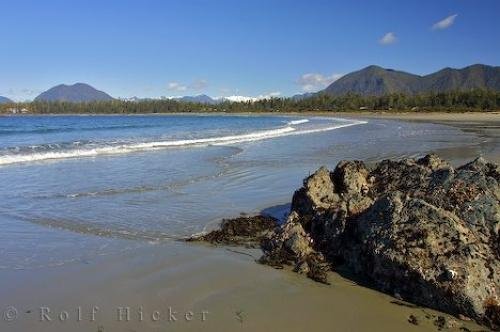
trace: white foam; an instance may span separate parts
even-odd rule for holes
[[[348,123],[335,125],[326,127],[298,130],[290,125],[285,127],[245,134],[195,139],[190,139],[170,141],[158,141],[139,143],[130,143],[118,145],[106,146],[92,148],[72,149],[65,151],[52,151],[24,154],[13,154],[0,156],[0,165],[7,165],[17,163],[21,163],[61,159],[88,157],[95,157],[101,155],[112,155],[174,147],[217,145],[226,145],[245,142],[249,142],[291,135],[297,135],[323,132],[337,129],[366,123],[365,121],[352,121]],[[298,124],[310,121],[305,119],[303,120],[296,120],[294,124]],[[344,122],[347,120],[337,119],[329,119]]]
[[[317,128],[298,130],[287,132],[280,135],[278,136],[282,137],[285,136],[298,135],[309,134],[329,131],[342,128],[368,123],[365,121],[352,121],[352,122],[344,124],[340,124],[321,128]],[[223,145],[239,143],[252,141],[254,140],[240,140],[236,139],[228,142],[219,142],[212,144],[215,145]]]
[[[106,155],[123,154],[133,152],[150,150],[171,147],[178,147],[194,145],[205,145],[248,141],[252,141],[273,138],[295,130],[293,127],[288,126],[281,128],[257,132],[246,134],[205,138],[168,141],[157,141],[141,143],[132,143],[119,145],[98,147],[90,149],[73,149],[66,151],[53,151],[25,154],[16,154],[0,156],[0,165],[5,165],[17,163],[40,161],[58,159],[76,158],[85,157],[93,157],[101,155]]]
[[[309,122],[309,120],[307,119],[303,119],[299,120],[293,120],[287,123],[290,125],[294,125],[301,124]]]

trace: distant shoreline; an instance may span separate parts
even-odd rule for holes
[[[314,116],[346,117],[350,118],[355,117],[360,117],[376,119],[378,118],[382,119],[434,121],[489,121],[500,122],[500,111],[478,111],[456,112],[416,112],[394,111],[312,111],[307,111],[305,112],[179,112],[157,113],[112,113],[59,113],[37,114],[33,113],[17,114],[0,114],[0,117],[26,117],[39,116],[43,117],[48,116],[126,116],[160,116],[175,115],[186,116],[193,115],[208,116],[212,115],[217,116]]]

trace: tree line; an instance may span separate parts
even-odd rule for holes
[[[33,101],[28,103],[0,104],[0,113],[64,114],[137,114],[160,113],[195,112],[296,112],[319,111],[357,111],[361,110],[410,111],[488,111],[500,109],[500,91],[472,90],[470,91],[459,91],[410,95],[398,93],[381,96],[363,96],[355,94],[348,94],[341,96],[332,96],[320,93],[308,98],[275,98],[265,99],[253,102],[234,102],[226,101],[215,104],[209,104],[186,102],[169,99],[149,99],[137,101],[129,101],[121,100],[86,102],[81,103]]]

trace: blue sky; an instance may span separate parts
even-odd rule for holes
[[[32,99],[40,92],[60,83],[86,82],[117,97],[154,97],[205,93],[212,96],[241,95],[245,96],[276,95],[286,96],[319,89],[341,75],[374,64],[424,75],[444,67],[462,67],[476,63],[500,65],[500,0],[369,1],[283,1],[277,0],[201,1],[135,1],[121,0],[51,1],[0,0],[0,94],[18,100]]]

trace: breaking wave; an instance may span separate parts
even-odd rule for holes
[[[333,119],[336,123],[332,125],[320,127],[298,128],[293,126],[308,123],[310,120],[304,119],[291,121],[284,127],[242,134],[192,139],[170,140],[165,140],[145,142],[116,142],[96,144],[92,143],[75,144],[74,142],[62,145],[54,144],[44,146],[42,150],[38,149],[34,149],[27,151],[15,148],[13,152],[11,148],[6,154],[0,155],[0,165],[7,165],[11,164],[63,159],[89,157],[96,157],[102,155],[113,155],[169,148],[195,146],[226,145],[245,142],[257,141],[291,135],[295,135],[308,134],[333,130],[337,129],[367,123],[363,121]]]
[[[307,119],[302,119],[300,120],[294,120],[287,123],[290,125],[296,125],[306,123],[310,121]]]

